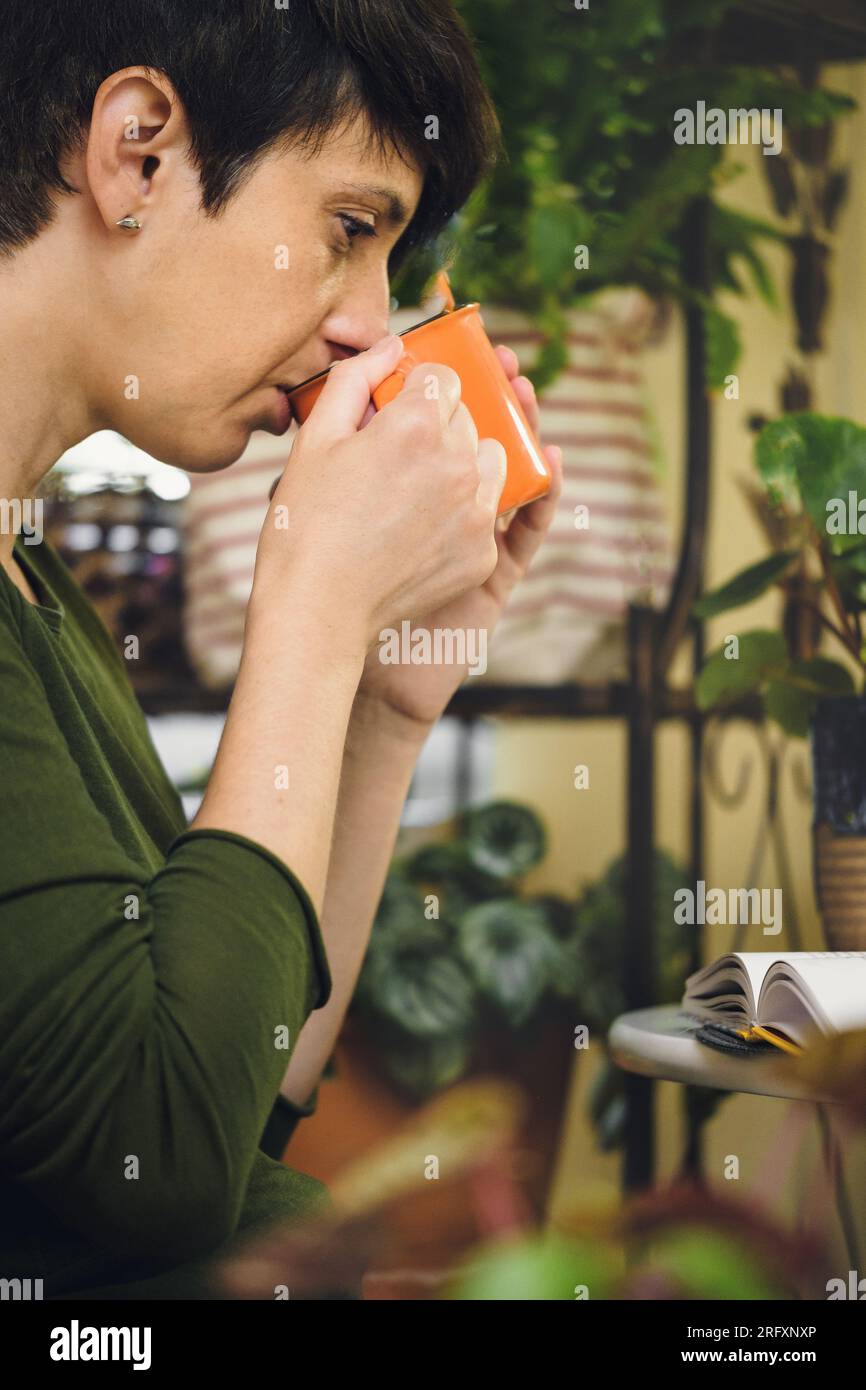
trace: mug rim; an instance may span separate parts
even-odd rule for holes
[[[460,305],[450,310],[445,308],[423,320],[411,325],[396,336],[402,337],[434,321],[446,316],[450,318],[462,314],[466,311],[480,309],[480,301],[471,301]],[[290,400],[298,392],[312,383],[328,375],[335,363],[331,363],[328,367],[316,373],[293,387],[286,393]]]

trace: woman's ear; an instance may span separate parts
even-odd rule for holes
[[[95,97],[84,159],[84,169],[87,185],[103,223],[113,233],[121,218],[132,217],[145,227],[171,183],[186,167],[188,160],[188,128],[183,107],[171,83],[161,73],[150,73],[136,66],[112,74],[101,85]]]

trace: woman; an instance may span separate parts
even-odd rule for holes
[[[337,361],[315,411],[300,433],[261,532],[239,675],[207,793],[190,827],[152,745],[118,650],[54,549],[8,527],[0,537],[0,761],[3,777],[0,883],[0,1277],[41,1279],[45,1297],[215,1297],[208,1259],[258,1223],[301,1217],[329,1198],[322,1185],[278,1162],[296,1120],[310,1112],[359,972],[414,763],[429,730],[466,672],[455,667],[394,668],[376,660],[376,634],[408,617],[417,625],[490,628],[548,526],[557,492],[496,527],[505,456],[495,440],[479,440],[451,369],[423,363],[391,406],[375,414],[369,398],[401,353],[387,329],[389,269],[459,207],[496,154],[497,125],[468,41],[446,0],[102,0],[10,0],[0,61],[0,334],[4,387],[0,415],[0,496],[14,517],[64,450],[99,428],[113,428],[153,455],[195,473],[225,468],[238,458],[255,428],[282,435],[291,423],[285,389]],[[537,420],[532,388],[504,347],[499,354],[528,412]]]

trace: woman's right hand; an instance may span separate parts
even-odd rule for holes
[[[496,568],[495,518],[507,468],[503,446],[495,439],[478,440],[476,428],[460,396],[460,377],[444,364],[423,363],[412,369],[400,394],[364,425],[373,389],[391,373],[402,352],[401,339],[394,337],[370,350],[335,364],[311,413],[298,433],[287,469],[276,486],[258,545],[250,609],[278,607],[314,583],[320,599],[362,624],[367,646],[376,640],[381,629],[435,610],[468,590],[483,584]]]

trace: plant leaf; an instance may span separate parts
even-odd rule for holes
[[[807,737],[817,698],[816,695],[777,680],[769,684],[764,699],[766,715],[780,725],[785,732],[794,737]]]
[[[704,309],[704,329],[707,383],[712,390],[720,390],[726,385],[726,378],[733,373],[741,354],[741,343],[738,326],[734,320],[713,306]]]
[[[732,608],[742,606],[758,597],[774,584],[788,568],[797,555],[796,551],[782,551],[750,566],[715,590],[702,596],[693,606],[692,611],[697,617],[708,618]]]
[[[614,1019],[626,1008],[621,977],[622,958],[627,949],[627,899],[628,865],[622,855],[612,862],[601,879],[587,888],[575,909],[575,955],[581,982],[581,1015],[592,1027],[606,1033]],[[653,902],[651,908],[654,926],[655,956],[654,982],[648,1003],[678,1002],[682,994],[682,981],[688,972],[692,941],[689,928],[675,921],[672,906],[675,892],[688,880],[687,870],[673,861],[664,851],[656,850],[653,862]]]
[[[447,932],[439,922],[425,921],[409,929],[393,927],[381,934],[376,950],[368,952],[356,992],[361,1007],[419,1039],[469,1031],[475,1019],[475,989],[460,959],[455,955]]]
[[[473,865],[487,874],[502,879],[510,878],[526,872],[543,858],[546,848],[546,832],[540,819],[530,807],[520,803],[499,800],[468,811],[462,818],[461,829],[465,839],[466,850]]]
[[[725,655],[726,643],[711,654],[700,671],[695,684],[696,701],[699,709],[706,710],[738,698],[758,688],[787,664],[787,650],[783,636],[778,632],[770,630],[757,630],[738,637],[739,654],[735,657]]]
[[[857,689],[849,669],[837,661],[822,657],[814,657],[808,660],[790,661],[786,671],[777,677],[786,684],[817,696],[841,696],[855,694]]]
[[[789,734],[796,737],[806,737],[818,699],[824,696],[840,696],[854,694],[856,687],[849,670],[836,661],[821,657],[816,657],[808,660],[790,662],[788,668],[769,684],[765,696],[765,707],[767,715],[772,718]]]
[[[849,419],[803,412],[783,416],[766,424],[755,443],[755,463],[772,497],[795,510],[804,509],[829,552],[837,555],[862,546],[864,534],[855,529],[836,534],[828,526],[837,502],[846,512],[851,492],[858,498],[866,476],[866,429]]]
[[[417,888],[405,880],[402,869],[392,865],[385,882],[381,898],[376,913],[371,941],[377,945],[383,933],[402,928],[410,929],[424,922],[424,901]]]
[[[557,290],[573,283],[576,273],[574,263],[576,246],[588,244],[591,239],[591,223],[578,205],[560,196],[554,198],[551,194],[545,201],[541,202],[529,211],[527,222],[528,253],[531,257],[541,286],[546,290]]]
[[[555,974],[560,958],[560,945],[550,933],[545,912],[536,905],[503,898],[478,905],[463,916],[458,925],[458,937],[461,951],[477,982],[479,989],[517,1028],[530,1017]]]
[[[684,1298],[702,1300],[775,1300],[786,1296],[780,1280],[756,1257],[756,1253],[745,1238],[736,1238],[712,1227],[702,1228],[684,1223],[678,1227],[668,1228],[654,1234],[651,1250],[645,1268],[656,1274],[666,1273],[675,1287],[682,1288]]]
[[[617,1265],[615,1252],[599,1241],[575,1241],[552,1232],[507,1239],[489,1240],[463,1267],[444,1293],[445,1298],[463,1301],[574,1301],[576,1285],[586,1286],[594,1299],[610,1298],[616,1286]]]
[[[384,1067],[393,1082],[417,1099],[425,1099],[440,1089],[457,1081],[465,1074],[471,1059],[472,1039],[470,1035],[450,1034],[422,1039],[403,1034],[398,1043],[392,1039],[392,1044],[380,1053]]]
[[[440,901],[440,915],[454,921],[465,911],[476,903],[501,895],[502,885],[500,880],[485,872],[472,863],[462,842],[442,841],[424,844],[406,860],[404,871],[408,879],[424,894],[431,892],[436,894]]]

